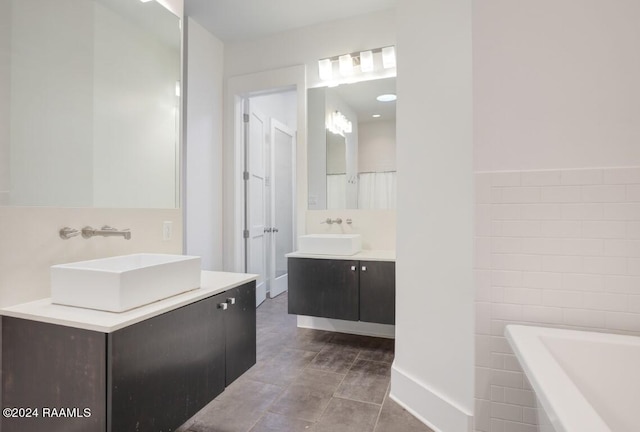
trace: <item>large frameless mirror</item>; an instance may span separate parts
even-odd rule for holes
[[[395,77],[329,87],[312,88],[308,90],[308,147],[309,209],[394,209],[396,200],[396,130]]]
[[[20,0],[0,0],[0,205],[25,206],[154,208],[176,208],[179,204],[179,146],[181,58],[181,31],[179,18],[157,2],[142,2],[138,0],[68,0],[64,1]]]

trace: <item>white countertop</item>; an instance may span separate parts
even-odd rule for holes
[[[0,315],[26,319],[102,332],[109,333],[175,309],[179,308],[257,279],[258,275],[238,273],[202,271],[201,288],[190,291],[124,312],[118,313],[52,304],[50,298],[43,299],[0,309]]]
[[[329,255],[311,254],[299,252],[298,251],[287,254],[286,257],[297,258],[331,259],[344,260],[378,261],[390,261],[395,262],[396,258],[395,250],[363,250],[356,254],[347,256],[345,255]]]

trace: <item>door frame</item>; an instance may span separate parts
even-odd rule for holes
[[[244,185],[243,174],[244,152],[242,115],[243,111],[243,99],[255,96],[286,90],[295,90],[297,97],[297,109],[296,165],[295,170],[297,175],[295,200],[296,206],[296,233],[304,232],[307,197],[307,141],[306,72],[305,64],[268,71],[230,77],[227,82],[224,112],[224,181],[223,218],[224,234],[223,243],[225,252],[223,266],[226,271],[244,272],[244,257],[245,253],[243,233],[244,225]],[[298,239],[294,239],[295,247]]]

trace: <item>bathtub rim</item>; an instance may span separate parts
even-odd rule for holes
[[[632,337],[621,335],[535,326],[509,324],[505,328],[505,336],[511,346],[543,409],[557,432],[571,432],[588,430],[595,432],[612,432],[608,426],[555,359],[553,355],[540,337],[563,338],[609,343],[614,342],[628,343]]]

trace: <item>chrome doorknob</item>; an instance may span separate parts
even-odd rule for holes
[[[272,229],[270,228],[264,228],[264,232],[267,233],[273,232],[272,231]]]
[[[274,227],[273,229],[272,227],[272,231],[275,233],[279,232],[279,229]]]

